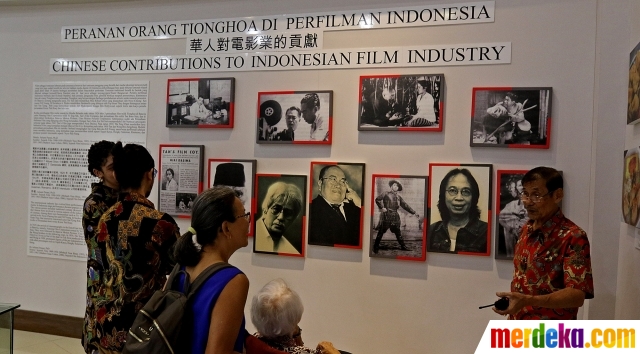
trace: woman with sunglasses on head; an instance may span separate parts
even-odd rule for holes
[[[481,214],[478,203],[480,193],[478,184],[469,170],[456,168],[448,172],[442,180],[439,191],[439,198],[437,206],[442,220],[430,225],[427,235],[428,241],[427,250],[431,252],[466,252],[487,253],[487,240],[488,224],[479,219]]]
[[[193,203],[192,210],[191,225],[177,243],[174,252],[175,259],[181,265],[188,275],[188,279],[193,282],[197,276],[210,266],[219,263],[227,263],[234,252],[248,244],[247,236],[250,223],[250,213],[245,211],[243,204],[232,189],[225,187],[214,187],[198,195]],[[189,344],[192,354],[215,353],[243,353],[246,334],[244,315],[244,310],[249,284],[248,277],[237,268],[229,267],[219,271],[206,280],[192,297],[186,313],[187,318],[191,319]]]

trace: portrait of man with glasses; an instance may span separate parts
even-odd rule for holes
[[[306,185],[306,176],[280,175],[258,175],[258,207],[255,228],[254,252],[261,253],[271,253],[303,256],[303,233],[304,227],[303,218],[305,211],[304,189]]]
[[[455,253],[465,253],[481,255],[489,255],[489,250],[490,229],[488,223],[488,219],[490,192],[491,165],[446,166],[439,166],[432,164],[430,168],[432,198],[430,207],[431,221],[427,234],[427,251],[432,252]],[[434,191],[435,183],[440,180],[439,189]],[[481,179],[483,183],[479,184],[477,179]],[[481,205],[487,205],[483,211]],[[438,179],[446,171],[443,178]],[[434,200],[437,195],[437,202]]]
[[[361,248],[362,204],[361,195],[364,182],[364,164],[349,164],[345,163],[333,164],[322,164],[312,162],[312,170],[313,176],[312,191],[318,194],[310,203],[309,212],[309,244],[336,247],[344,247]]]

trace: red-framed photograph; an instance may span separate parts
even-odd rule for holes
[[[365,168],[365,163],[325,162],[312,162],[310,171],[308,244],[333,247],[362,249],[362,230],[364,210],[363,200]]]
[[[420,74],[418,75],[400,75],[360,76],[359,101],[359,119],[358,130],[363,131],[374,130],[425,131],[441,132],[443,128],[444,118],[443,110],[444,106],[444,74]]]
[[[406,176],[373,174],[372,179],[370,243],[369,257],[389,258],[402,260],[421,261],[426,261],[426,228],[428,224],[425,215],[427,208],[427,190],[428,176]]]
[[[473,89],[470,137],[470,146],[475,147],[531,148],[548,149],[550,144],[552,88],[548,87],[528,88],[498,87],[480,87]]]
[[[256,197],[253,209],[255,224],[253,251],[257,253],[263,253],[290,256],[304,257],[305,253],[306,196],[307,175],[256,174]]]
[[[170,128],[233,128],[234,120],[234,78],[187,78],[185,79],[169,79],[167,85],[167,103],[166,126]]]
[[[529,219],[528,214],[520,197],[522,190],[522,179],[524,175],[528,170],[497,170],[497,181],[495,209],[495,217],[497,221],[495,243],[495,259],[513,259],[514,255],[515,245],[520,235],[522,228]]]
[[[208,159],[208,181],[207,185],[209,189],[215,186],[224,186],[233,189],[236,195],[242,202],[244,207],[247,211],[251,210],[255,199],[254,186],[257,160],[226,159],[216,158]],[[252,225],[250,226],[248,236],[253,236],[253,223],[256,217],[252,217],[250,221]]]
[[[427,233],[427,252],[435,252],[485,256],[490,256],[491,225],[492,169],[492,164],[429,163],[429,182],[428,219],[430,224]]]
[[[311,144],[330,145],[332,141],[333,107],[333,91],[279,91],[277,92],[259,92],[256,133],[256,143],[261,144]]]

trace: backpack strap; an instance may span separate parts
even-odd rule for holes
[[[189,296],[196,293],[200,286],[205,283],[208,279],[219,271],[223,269],[229,268],[233,267],[231,265],[225,262],[220,262],[211,265],[198,275],[194,281],[190,284],[186,285],[185,294]],[[187,276],[188,279],[188,273]]]
[[[187,289],[189,282],[189,275],[186,271],[181,269],[181,265],[180,264],[176,264],[170,274],[167,280],[165,288],[167,290],[176,290],[179,288],[176,288],[174,283],[180,274],[183,273],[184,275],[184,279],[182,289]],[[186,294],[186,290],[184,293]]]

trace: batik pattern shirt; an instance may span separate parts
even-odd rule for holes
[[[124,193],[119,196],[118,201],[101,218],[95,234],[95,241],[103,250],[100,261],[94,260],[101,266],[92,274],[88,286],[88,311],[84,331],[86,340],[92,345],[96,345],[109,350],[122,351],[126,339],[126,335],[136,315],[156,290],[162,289],[166,280],[166,275],[170,273],[174,264],[170,253],[179,235],[179,229],[173,218],[167,214],[155,210],[153,203],[141,195],[133,193]]]
[[[93,183],[91,187],[91,193],[85,200],[83,208],[82,224],[84,235],[88,250],[87,273],[87,283],[88,287],[92,282],[91,278],[95,277],[96,269],[102,269],[102,259],[104,248],[99,245],[94,236],[101,216],[117,201],[117,192],[113,189],[104,185],[103,183]],[[84,332],[82,341],[86,353],[91,353],[95,348],[89,348],[90,339],[86,338],[89,333]],[[90,314],[90,302],[89,287],[87,289],[86,314]],[[90,319],[85,317],[85,329]]]
[[[529,220],[522,230],[522,234],[516,245],[514,260],[514,274],[511,286],[511,291],[531,295],[546,295],[565,288],[573,288],[584,291],[587,299],[591,299],[594,295],[589,243],[586,233],[579,227],[563,215],[562,211],[558,210],[554,216],[537,229],[533,229],[533,220]],[[555,309],[527,306],[514,315],[510,316],[511,319],[539,319],[562,320],[577,319],[578,308],[561,308]]]

